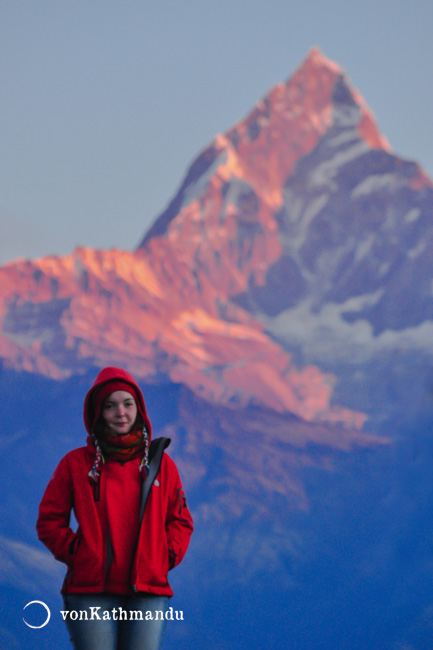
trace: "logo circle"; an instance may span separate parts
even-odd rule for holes
[[[44,602],[36,600],[28,602],[23,609],[23,611],[30,605],[34,604],[38,604],[42,605],[45,609],[47,613],[47,617],[45,621],[42,625],[38,626],[35,626],[30,624],[26,621],[24,617],[23,618],[24,623],[29,627],[33,629],[40,629],[47,625],[50,619],[51,615],[50,609],[49,608]]]

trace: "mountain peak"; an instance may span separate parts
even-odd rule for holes
[[[217,135],[207,148],[192,163],[176,196],[147,233],[140,245],[139,250],[153,237],[168,235],[172,221],[176,219],[176,228],[171,228],[171,236],[176,238],[184,228],[179,228],[180,222],[188,219],[189,207],[205,195],[209,195],[210,187],[218,193],[236,180],[243,197],[249,193],[251,202],[258,201],[267,211],[276,212],[283,203],[282,189],[293,173],[297,164],[314,150],[327,134],[336,129],[340,131],[340,138],[360,140],[360,147],[389,151],[389,145],[378,129],[373,115],[361,96],[348,79],[340,66],[324,56],[318,47],[313,47],[300,65],[286,82],[275,84],[245,117],[222,134]]]
[[[310,69],[316,68],[314,69],[326,68],[332,71],[337,74],[342,74],[343,72],[342,68],[338,64],[327,57],[323,53],[319,46],[315,45],[316,46],[311,47],[298,68],[298,70],[303,68]]]
[[[371,148],[378,149],[390,150],[389,144],[377,127],[375,117],[360,93],[356,89],[342,67],[324,55],[318,46],[313,46],[292,76],[287,80],[286,85],[288,86],[294,83],[298,84],[306,95],[313,93],[317,94],[320,88],[324,91],[327,87],[327,83],[331,79],[334,85],[331,96],[332,112],[332,123],[338,122],[342,110],[345,115],[346,127],[351,123],[346,120],[349,116],[349,107],[352,107],[351,119],[352,125]],[[310,119],[314,120],[314,116],[310,115]]]

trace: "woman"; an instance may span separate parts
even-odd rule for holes
[[[65,607],[64,616],[74,649],[83,650],[155,650],[160,647],[168,598],[173,594],[167,578],[168,571],[179,564],[185,555],[193,528],[192,520],[175,463],[163,450],[171,440],[161,437],[151,444],[151,427],[142,393],[131,375],[122,369],[109,367],[99,373],[84,402],[84,422],[88,433],[87,446],[70,451],[60,462],[48,485],[40,505],[37,526],[38,536],[58,560],[69,566],[62,589]],[[70,515],[73,508],[78,525],[76,533],[70,528]]]

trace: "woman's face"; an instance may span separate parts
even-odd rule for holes
[[[124,435],[130,432],[136,420],[137,414],[137,406],[135,401],[129,392],[119,390],[112,393],[105,398],[102,410],[102,416],[110,431],[115,435]]]

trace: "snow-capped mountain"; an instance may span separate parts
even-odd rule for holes
[[[392,155],[368,108],[339,67],[314,48],[288,82],[275,86],[243,121],[219,136],[194,161],[172,202],[151,228],[136,252],[77,250],[69,256],[8,264],[0,270],[2,323],[0,350],[6,366],[60,378],[108,363],[124,365],[148,382],[163,377],[182,384],[214,403],[256,403],[311,420],[339,421],[359,428],[374,405],[342,395],[347,404],[331,405],[331,386],[356,362],[369,360],[377,354],[392,355],[395,347],[423,349],[431,317],[429,246],[432,185],[418,165]]]
[[[287,82],[275,85],[244,119],[213,140],[193,162],[166,210],[157,218],[135,251],[78,249],[68,256],[15,262],[0,268],[0,389],[14,396],[5,406],[6,429],[14,433],[0,438],[5,455],[17,445],[21,451],[21,472],[12,464],[5,464],[2,546],[7,557],[6,583],[14,585],[12,568],[22,571],[22,584],[28,584],[23,555],[35,537],[29,516],[61,453],[85,441],[79,420],[82,396],[96,371],[105,364],[127,367],[142,383],[158,434],[173,437],[172,450],[181,471],[198,527],[188,576],[201,586],[203,602],[196,606],[202,634],[187,647],[226,647],[207,619],[206,604],[221,596],[225,618],[238,611],[246,593],[255,593],[248,619],[273,607],[281,619],[273,647],[282,647],[288,633],[295,635],[293,647],[314,648],[312,638],[322,639],[331,615],[329,602],[347,610],[347,627],[332,630],[328,647],[392,647],[369,634],[376,624],[398,644],[414,637],[408,622],[394,628],[399,609],[389,602],[403,602],[397,543],[411,549],[412,564],[404,570],[405,586],[418,580],[423,566],[428,583],[428,551],[416,540],[428,537],[430,528],[427,505],[414,514],[413,476],[423,482],[423,495],[433,493],[424,458],[429,445],[420,428],[419,407],[428,402],[433,349],[432,266],[429,254],[432,229],[433,186],[418,164],[395,156],[368,108],[341,68],[314,48]],[[420,621],[430,598],[411,599],[414,619]],[[373,612],[366,608],[375,588],[385,595]],[[409,441],[416,440],[423,458],[412,464]],[[264,631],[250,647],[271,647]],[[282,608],[286,591],[293,597],[290,615]],[[317,615],[312,626],[308,613],[312,598]],[[274,590],[275,599],[264,599],[263,585]],[[363,631],[357,632],[354,622],[362,614]],[[237,617],[231,629],[245,630]],[[28,495],[30,480],[39,488]],[[231,585],[233,601],[227,598],[227,584]]]
[[[139,249],[146,257],[164,256],[166,268],[184,259],[189,281],[217,292],[220,315],[224,319],[228,304],[240,306],[264,327],[266,334],[301,365],[311,365],[336,375],[338,396],[346,405],[367,414],[375,428],[378,420],[389,419],[392,412],[414,409],[414,396],[426,390],[433,356],[433,265],[430,259],[433,200],[433,185],[417,163],[396,157],[375,124],[373,116],[342,70],[314,48],[289,81],[272,89],[251,113],[223,136],[218,136],[193,164],[171,204],[146,235]]]

